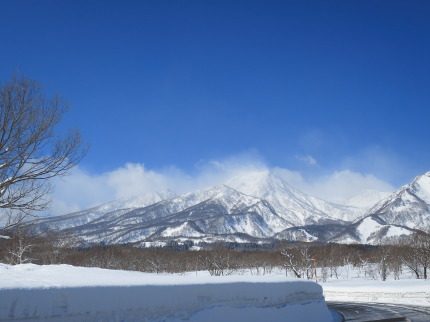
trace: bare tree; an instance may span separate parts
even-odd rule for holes
[[[82,158],[86,154],[87,148],[83,143],[79,131],[69,131],[65,136],[59,136],[55,130],[68,108],[67,104],[56,94],[50,99],[44,94],[42,86],[34,81],[15,75],[12,81],[0,84],[0,214],[3,218],[5,228],[13,226],[20,222],[28,215],[38,211],[46,210],[49,204],[48,193],[52,190],[48,180],[54,177],[66,175]],[[4,217],[8,217],[6,221]]]
[[[389,264],[392,260],[392,246],[388,245],[380,245],[378,249],[378,251],[376,251],[377,259],[379,260],[379,264],[380,274],[382,281],[386,281],[387,278],[389,274]]]
[[[310,252],[309,246],[305,244],[299,244],[294,246],[284,248],[281,252],[285,259],[284,264],[287,273],[288,268],[293,272],[295,277],[302,278],[306,275],[306,278],[309,279],[313,277],[313,263],[314,265],[313,257]]]
[[[231,275],[237,267],[236,263],[234,260],[234,255],[232,251],[225,247],[220,245],[216,245],[218,246],[213,247],[206,258],[207,268],[211,276],[216,276]]]
[[[302,259],[299,253],[294,249],[284,249],[281,253],[285,258],[284,266],[286,269],[286,275],[289,268],[294,273],[295,277],[300,278],[302,277],[301,268],[302,270],[301,262],[302,264]]]
[[[34,260],[30,256],[32,250],[35,246],[33,238],[30,237],[25,229],[17,228],[13,233],[12,238],[10,238],[9,243],[7,243],[3,247],[6,253],[6,255],[4,259],[7,263],[12,264],[22,264],[31,262]]]
[[[417,260],[418,263],[422,266],[423,276],[424,280],[428,278],[428,270],[430,266],[430,234],[424,233],[416,233],[412,235],[412,243]]]

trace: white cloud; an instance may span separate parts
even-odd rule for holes
[[[107,183],[106,176],[105,174],[97,175],[90,174],[76,166],[68,176],[61,178],[57,178],[53,181],[54,189],[50,213],[54,215],[59,215],[85,209],[94,206],[102,204],[115,199],[115,192]]]
[[[391,151],[386,150],[379,146],[369,146],[345,158],[341,162],[341,167],[345,169],[353,169],[360,170],[363,172],[371,173],[378,177],[390,178],[390,180],[396,181],[400,173],[404,171],[401,160],[398,155],[397,155]]]
[[[390,184],[372,174],[364,174],[348,170],[336,171],[327,175],[315,176],[305,179],[301,173],[285,169],[279,169],[275,170],[292,186],[306,193],[320,198],[329,201],[337,203],[341,203],[368,190],[373,190],[383,192],[391,192],[396,189]]]
[[[75,168],[70,176],[56,180],[51,213],[57,215],[90,208],[116,199],[142,195],[149,192],[169,189],[179,193],[183,193],[224,183],[233,176],[253,171],[259,171],[269,169],[258,154],[252,151],[221,160],[200,161],[196,166],[193,173],[187,173],[173,166],[156,170],[146,169],[144,165],[139,163],[128,163],[112,171],[100,174],[91,174],[79,167]],[[392,191],[395,189],[391,185],[372,174],[364,174],[348,170],[337,171],[329,174],[309,177],[300,172],[282,168],[272,168],[276,173],[284,178],[292,186],[308,194],[333,202],[341,202],[366,190]]]
[[[311,155],[307,155],[303,156],[297,155],[299,156],[296,156],[297,159],[307,164],[308,165],[313,166],[317,166],[318,164],[317,160],[313,157]]]
[[[160,173],[150,170],[146,170],[142,164],[128,163],[123,167],[119,168],[111,172],[104,174],[107,186],[111,187],[115,194],[115,198],[123,198],[135,195],[141,195],[151,191],[158,191],[166,189],[169,185],[168,179],[165,174]]]
[[[209,187],[215,185],[222,184],[232,177],[244,173],[254,171],[259,171],[268,169],[262,157],[254,150],[250,150],[243,153],[220,160],[200,161],[196,168],[196,172],[193,177],[194,187]]]

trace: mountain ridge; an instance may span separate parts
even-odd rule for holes
[[[292,187],[283,179],[270,171],[260,171],[234,177],[224,184],[179,195],[170,191],[110,203],[79,212],[56,217],[40,219],[33,222],[33,230],[41,232],[48,227],[77,237],[81,244],[91,245],[100,243],[109,244],[119,244],[130,243],[139,246],[173,239],[179,241],[188,240],[210,242],[225,240],[278,239],[288,239],[306,241],[357,243],[378,243],[412,233],[414,229],[427,229],[430,216],[430,172],[423,174],[387,197],[368,210],[361,208],[334,204],[306,194]],[[410,213],[419,209],[419,217]]]

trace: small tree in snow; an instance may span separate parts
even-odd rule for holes
[[[32,262],[34,259],[30,255],[31,251],[35,246],[35,245],[31,237],[27,233],[24,229],[16,229],[7,242],[5,246],[5,261],[9,264],[15,265],[16,264],[20,264]]]
[[[427,280],[428,276],[428,271],[430,264],[430,234],[422,233],[415,233],[412,237],[411,245],[413,246],[413,251],[414,251],[417,263],[422,267],[422,277]]]
[[[313,258],[307,245],[302,244],[296,246],[284,248],[281,252],[285,259],[283,264],[286,269],[286,275],[289,269],[293,272],[295,277],[299,278],[303,278],[305,275],[307,279],[313,278]]]

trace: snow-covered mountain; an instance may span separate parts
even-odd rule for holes
[[[269,170],[249,173],[232,178],[226,184],[246,194],[255,196],[268,201],[277,213],[295,226],[314,224],[320,224],[343,221],[348,222],[356,218],[362,214],[362,209],[355,207],[345,206],[332,203],[310,196],[292,187],[284,180]]]
[[[368,215],[375,215],[386,223],[389,224],[405,226],[422,230],[430,231],[430,171],[417,177],[409,184],[402,187],[378,203],[368,211]]]
[[[334,242],[349,243],[376,244],[388,242],[400,238],[408,236],[416,230],[430,232],[430,171],[417,177],[409,184],[390,194],[370,208],[362,218],[359,218],[346,227],[327,227],[325,236],[331,233],[329,240]],[[321,238],[316,238],[312,231],[310,236],[306,236],[307,240],[316,239],[321,240]],[[305,238],[302,233],[301,237]]]
[[[49,217],[44,219],[40,219],[33,222],[39,224],[43,227],[58,230],[68,229],[73,227],[77,227],[91,222],[111,212],[124,213],[134,208],[140,208],[148,206],[163,200],[175,197],[177,195],[172,191],[167,190],[159,192],[151,192],[142,196],[138,196],[116,200],[111,202],[82,211],[76,212],[62,216]]]
[[[242,233],[251,236],[267,238],[290,224],[276,214],[267,202],[261,199],[244,194],[224,185],[198,191],[158,202],[145,207],[118,209],[114,210],[110,209],[103,214],[98,207],[84,212],[57,217],[53,221],[49,218],[37,221],[38,230],[54,227],[62,231],[75,234],[90,244],[103,242],[108,244],[137,243],[172,237],[199,238],[210,236]]]
[[[171,240],[183,241],[189,239],[196,241],[252,241],[264,239],[281,239],[330,241],[364,243],[378,243],[387,238],[408,234],[415,228],[421,229],[429,226],[429,210],[430,177],[429,173],[419,177],[412,183],[380,202],[367,213],[363,208],[333,204],[305,194],[288,185],[283,179],[268,170],[250,173],[232,178],[226,184],[177,196],[171,191],[113,202],[81,212],[56,217],[40,219],[32,223],[33,230],[44,231],[48,228],[74,235],[84,244],[118,244],[129,243],[139,245],[149,242],[153,243],[164,242]]]

